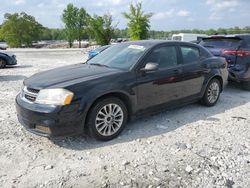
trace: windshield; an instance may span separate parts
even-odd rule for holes
[[[104,45],[106,46],[97,47],[99,48],[94,49],[94,51],[99,52],[101,52],[109,47],[109,45]]]
[[[145,52],[146,51],[146,47],[141,45],[137,45],[129,43],[125,43],[121,44],[117,44],[105,50],[101,53],[88,61],[88,64],[95,64],[106,66],[113,68],[115,68],[127,70],[134,65]]]
[[[201,45],[205,47],[238,47],[240,42],[240,39],[234,38],[214,38],[209,39],[204,39],[200,42],[200,46]]]

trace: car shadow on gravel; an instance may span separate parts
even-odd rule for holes
[[[30,68],[34,66],[31,65],[17,65],[13,66],[6,66],[5,69],[10,69],[23,68]]]
[[[71,137],[52,139],[50,140],[55,144],[68,149],[77,150],[85,150],[102,147],[114,145],[121,143],[135,141],[133,140],[148,138],[160,135],[164,136],[164,134],[174,131],[179,128],[185,126],[185,127],[192,123],[202,120],[205,121],[219,121],[221,120],[213,116],[223,113],[228,110],[245,104],[250,102],[250,96],[248,91],[240,90],[237,85],[233,84],[229,84],[225,90],[226,91],[222,93],[221,97],[216,106],[212,107],[206,107],[201,105],[197,103],[188,105],[183,107],[168,111],[166,111],[153,115],[141,118],[133,121],[128,124],[122,134],[117,138],[113,140],[107,142],[103,142],[97,141],[85,135]]]
[[[7,75],[1,76],[0,74],[0,82],[5,81],[17,81],[26,79],[28,77],[21,75]]]

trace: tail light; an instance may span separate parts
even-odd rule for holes
[[[238,50],[239,51],[235,50],[224,50],[223,49],[222,54],[226,55],[230,55],[243,56],[250,55],[250,51]]]

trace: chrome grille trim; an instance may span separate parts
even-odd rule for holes
[[[31,88],[26,87],[26,89],[28,92],[38,94],[39,92],[39,90]]]
[[[38,93],[30,92],[33,90],[31,89],[28,90],[27,86],[24,86],[22,92],[21,91],[21,96],[22,100],[23,100],[29,103],[34,103],[36,98],[38,95]],[[32,98],[34,98],[34,100],[33,101],[28,99],[29,97]],[[38,90],[37,90],[38,92],[40,91]],[[26,97],[27,95],[28,97]]]

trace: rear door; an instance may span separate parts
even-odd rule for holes
[[[181,90],[182,98],[191,97],[200,94],[205,78],[206,74],[208,73],[206,68],[201,64],[202,58],[201,53],[198,47],[186,45],[180,45],[179,47],[179,51],[181,55],[182,59],[182,64],[183,69],[182,78],[183,80]]]

